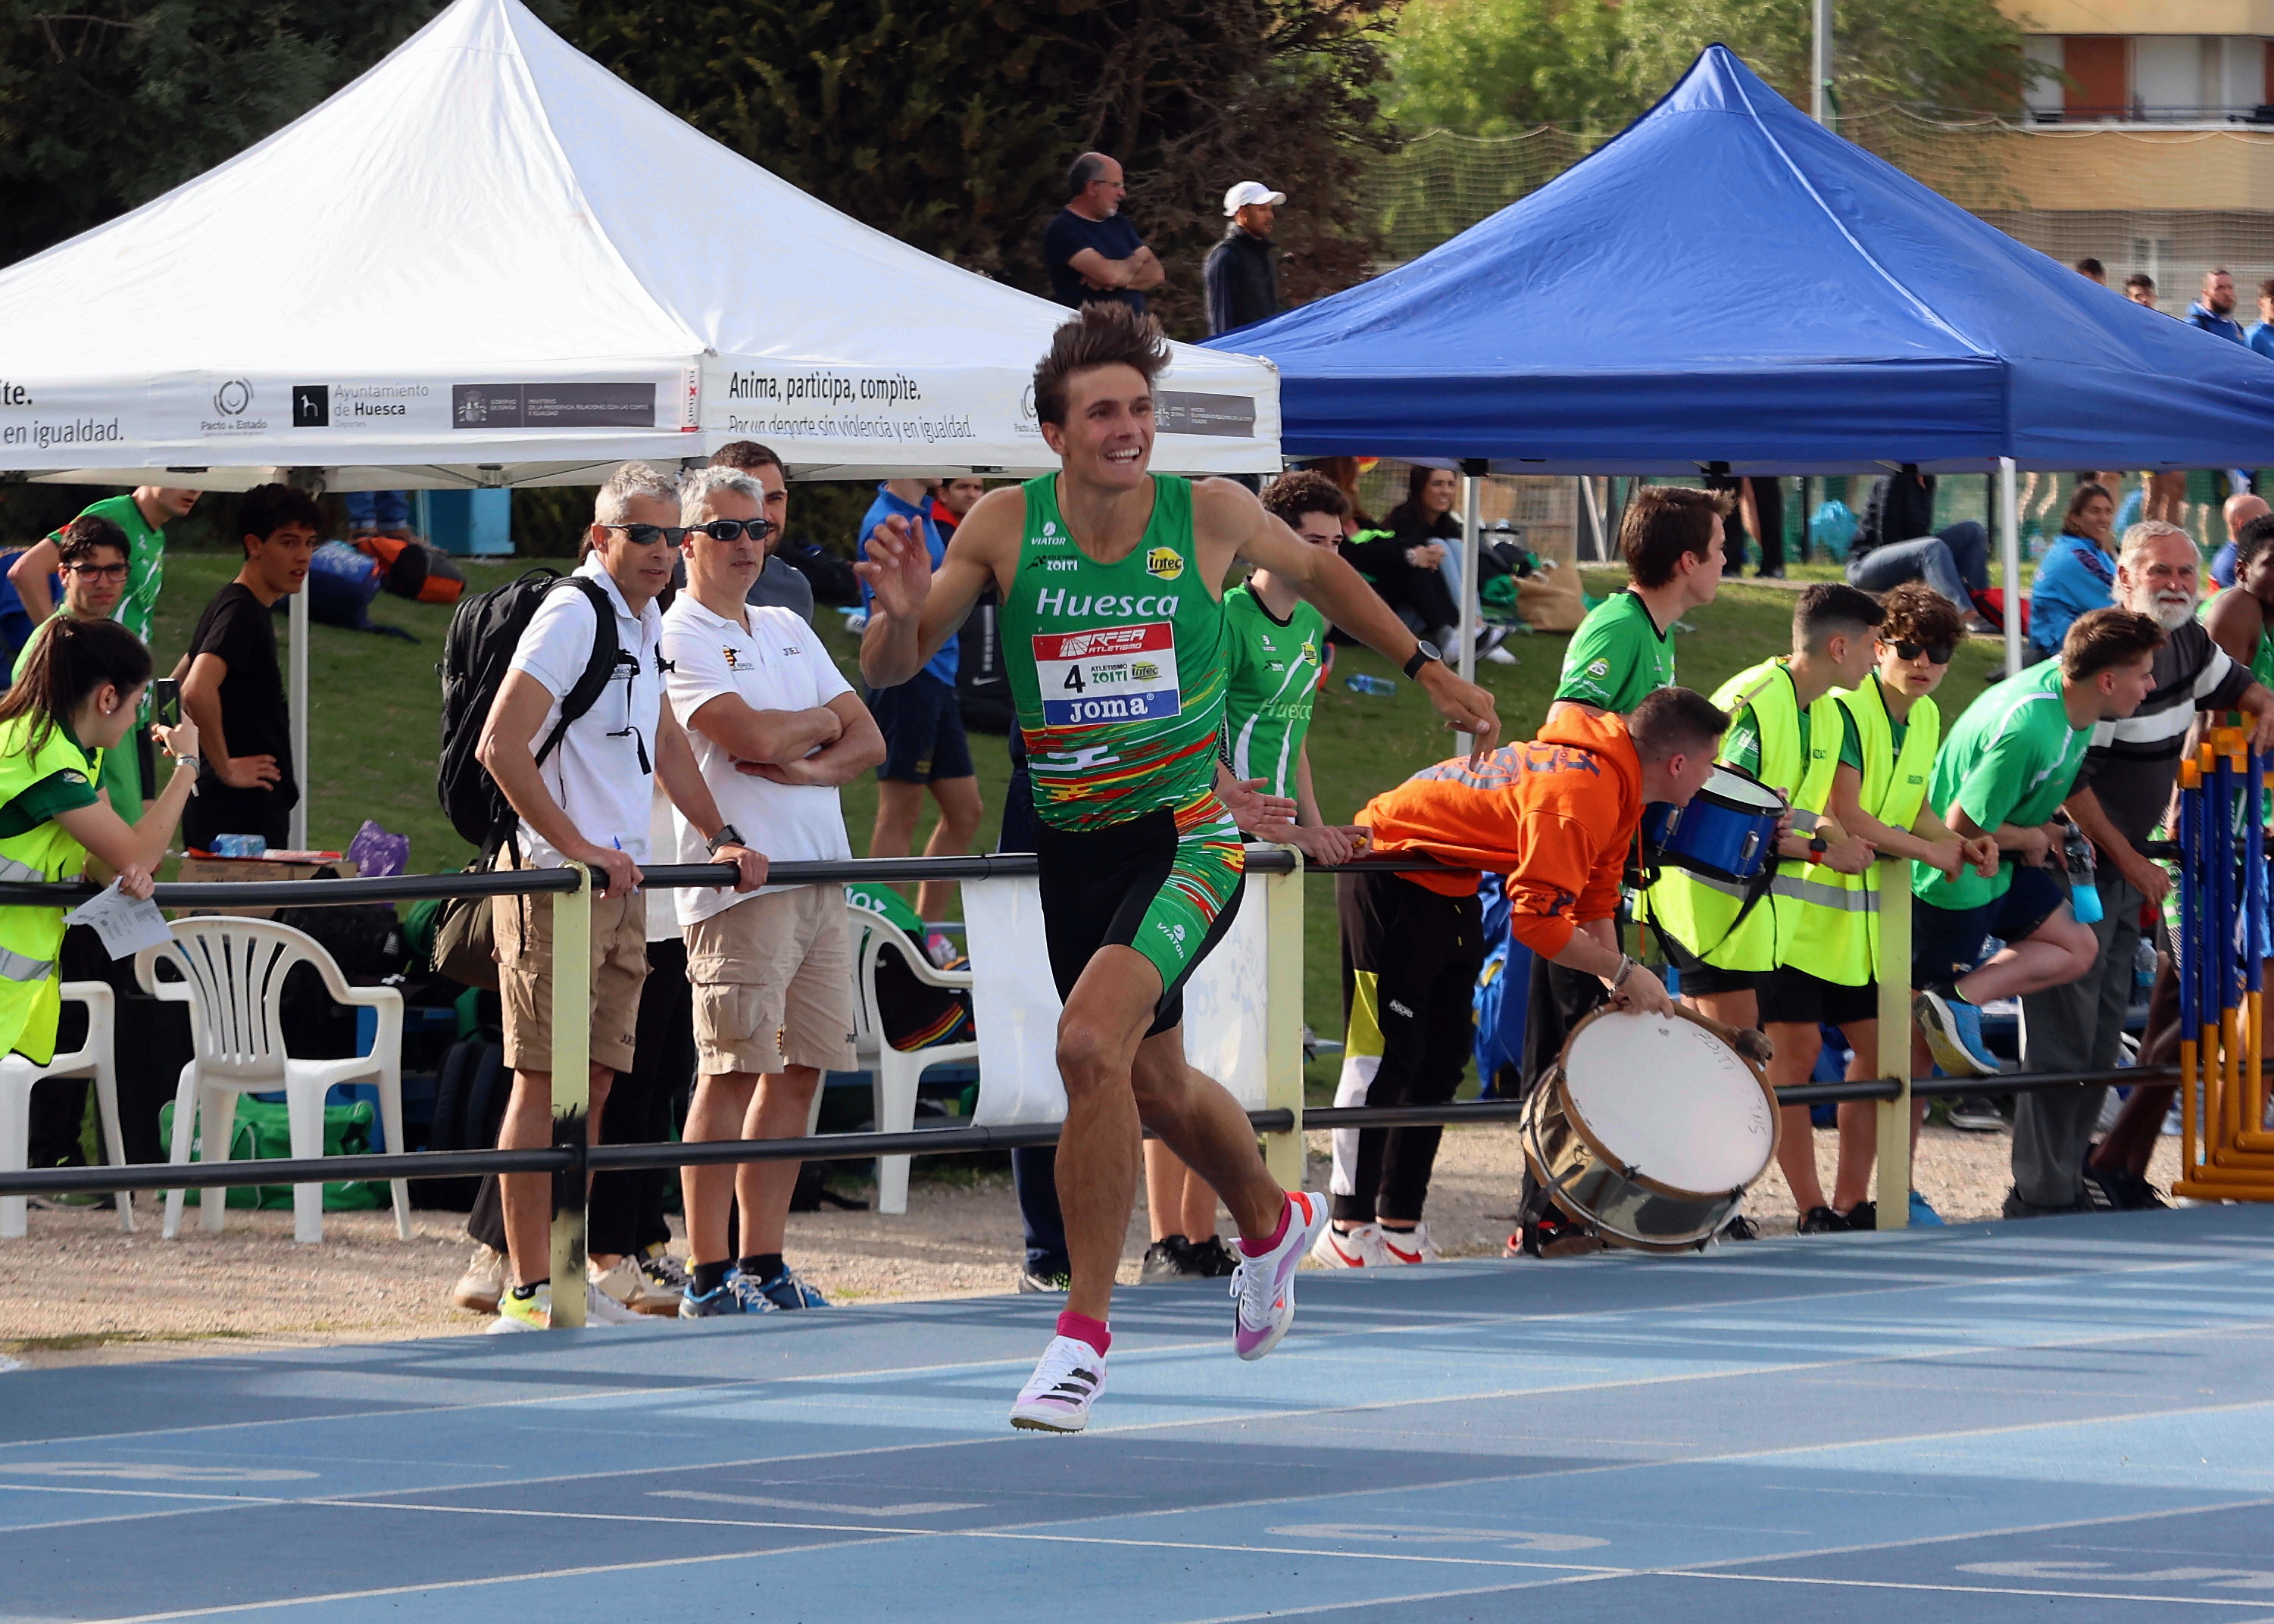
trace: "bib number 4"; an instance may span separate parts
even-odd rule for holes
[[[1046,726],[1075,727],[1173,718],[1181,710],[1172,625],[1164,620],[1035,635],[1032,639]]]

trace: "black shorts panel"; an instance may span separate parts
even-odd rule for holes
[[[1706,996],[1758,990],[1769,973],[1728,969],[1702,961],[1662,929],[1654,932],[1679,975],[1680,995],[1687,996]]]
[[[869,690],[866,700],[887,745],[887,758],[877,770],[877,778],[923,784],[975,776],[955,688],[925,671],[909,681],[891,688]]]
[[[1824,980],[1788,965],[1769,972],[1758,990],[1759,1020],[1765,1026],[1772,1022],[1808,1025],[1826,1023],[1839,1026],[1876,1019],[1878,1011],[1877,983],[1852,986]]]

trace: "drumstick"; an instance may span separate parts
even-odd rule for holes
[[[1689,1006],[1683,1006],[1683,1012],[1742,1055],[1758,1064],[1766,1064],[1773,1056],[1773,1044],[1758,1028],[1736,1028],[1719,1021]]]

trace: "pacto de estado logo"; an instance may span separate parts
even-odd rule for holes
[[[254,398],[254,391],[249,381],[242,379],[233,379],[224,382],[218,387],[213,397],[213,402],[216,414],[225,417],[232,417],[243,415],[250,410]]]

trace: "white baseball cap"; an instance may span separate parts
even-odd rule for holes
[[[1269,189],[1259,182],[1249,180],[1237,183],[1226,192],[1224,201],[1224,212],[1227,217],[1234,215],[1243,207],[1261,203],[1276,207],[1286,201],[1285,194]]]

